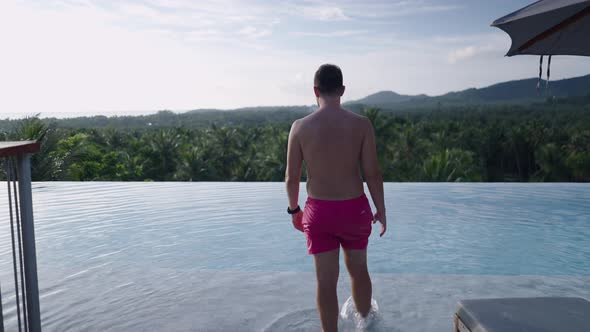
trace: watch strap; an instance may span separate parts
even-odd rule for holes
[[[287,213],[293,215],[291,214],[295,214],[301,211],[299,204],[296,208],[296,209],[292,210],[288,207],[287,209]]]

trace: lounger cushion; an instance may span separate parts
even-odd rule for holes
[[[508,298],[464,300],[460,301],[457,315],[472,332],[551,332],[555,331],[576,332],[590,332],[590,302],[581,298],[548,297],[540,298]]]

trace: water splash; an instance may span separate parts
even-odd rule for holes
[[[365,331],[371,327],[376,321],[379,317],[379,307],[375,299],[371,298],[371,307],[369,312],[366,317],[362,317],[356,309],[352,296],[345,301],[342,307],[340,314],[342,320],[349,325],[354,325],[356,331],[360,332]]]

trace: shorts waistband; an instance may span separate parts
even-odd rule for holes
[[[364,192],[363,194],[357,197],[351,199],[341,200],[332,200],[318,199],[310,197],[307,198],[306,202],[309,203],[318,203],[324,205],[345,205],[356,202],[367,200],[367,196]]]

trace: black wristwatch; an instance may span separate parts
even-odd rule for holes
[[[287,212],[287,213],[293,215],[291,214],[295,214],[301,211],[299,204],[296,209],[292,210],[291,210],[288,205]]]

